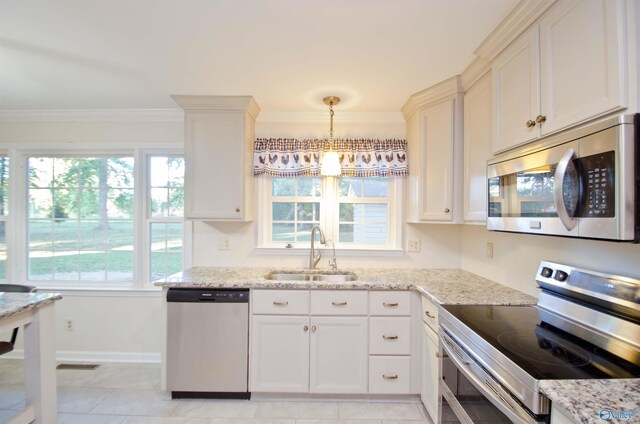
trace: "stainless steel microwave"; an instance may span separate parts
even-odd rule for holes
[[[640,196],[640,141],[640,114],[624,115],[554,136],[539,143],[540,148],[519,154],[508,154],[489,160],[487,168],[488,192],[487,226],[489,230],[637,242],[640,234],[640,210],[638,203]]]

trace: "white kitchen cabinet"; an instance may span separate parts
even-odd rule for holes
[[[494,103],[493,110],[493,153],[504,151],[566,128],[626,107],[626,80],[624,54],[626,50],[624,16],[624,2],[617,0],[561,0],[545,13],[538,22],[524,33],[498,56],[492,64]]]
[[[416,223],[425,222],[460,223],[462,219],[462,87],[457,76],[438,85],[412,96],[402,109],[407,123],[407,137],[410,175],[407,181],[407,221]]]
[[[487,193],[486,162],[489,158],[492,146],[491,108],[492,104],[491,75],[488,73],[466,91],[464,98],[464,221],[468,223],[485,223],[487,212]]]
[[[218,221],[249,221],[253,219],[253,168],[252,161],[255,120],[260,110],[252,96],[171,96],[185,111],[185,218]]]
[[[367,393],[368,371],[368,317],[319,317],[311,316],[310,368],[309,366],[310,381],[309,392],[314,393]]]
[[[438,386],[439,384],[439,350],[437,334],[425,325],[423,329],[422,338],[422,357],[421,390],[421,400],[433,422],[438,422],[437,419],[439,412]]]
[[[405,394],[410,393],[411,375],[411,359],[407,356],[373,356],[370,358],[369,371],[369,391],[373,394]]]
[[[286,316],[254,315],[252,319],[250,361],[250,390],[257,392],[308,392],[309,386],[309,316]]]

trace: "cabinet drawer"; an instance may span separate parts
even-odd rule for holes
[[[370,335],[369,344],[370,348],[369,353],[375,355],[409,355],[411,352],[410,333],[411,335],[411,321],[410,317],[370,317]]]
[[[370,314],[373,316],[410,316],[411,312],[410,308],[411,298],[411,292],[405,291],[372,291],[370,294]]]
[[[288,315],[305,315],[309,313],[309,291],[285,290],[253,290],[252,305],[253,314]]]
[[[311,299],[311,315],[368,315],[368,291],[342,290],[324,290],[322,291],[311,291],[310,295]]]
[[[399,357],[370,357],[369,366],[369,392],[372,394],[406,394],[410,392],[410,357],[405,356]]]
[[[422,313],[421,315],[422,319],[433,331],[438,332],[438,306],[424,296],[422,296]]]

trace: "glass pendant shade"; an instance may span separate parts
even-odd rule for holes
[[[323,154],[321,169],[321,176],[337,176],[341,175],[341,166],[340,159],[337,152],[333,151],[329,151]]]

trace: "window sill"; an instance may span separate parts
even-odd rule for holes
[[[401,257],[405,255],[404,249],[382,248],[356,248],[352,249],[336,248],[336,256],[349,257],[365,256],[372,257]],[[288,248],[264,246],[254,248],[254,254],[261,255],[280,255],[303,256],[309,256],[309,247],[296,247]],[[321,248],[320,250],[325,256],[333,254],[333,249],[329,248]]]

